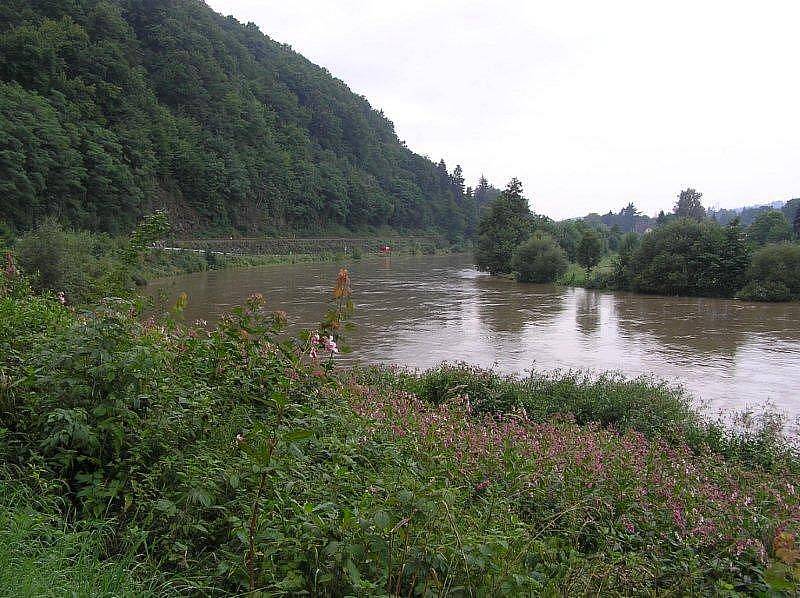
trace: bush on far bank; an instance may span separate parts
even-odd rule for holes
[[[567,271],[569,264],[565,252],[548,233],[536,232],[514,252],[510,265],[517,274],[517,279],[521,282],[549,283],[554,281]]]
[[[780,243],[768,245],[760,249],[754,254],[749,268],[747,272],[748,283],[737,296],[743,299],[762,301],[784,301],[800,299],[800,244]]]

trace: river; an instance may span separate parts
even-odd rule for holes
[[[463,361],[508,372],[561,369],[615,370],[631,375],[649,374],[684,385],[700,402],[713,408],[740,410],[769,402],[794,417],[800,413],[800,304],[759,304],[717,299],[660,297],[521,283],[491,277],[477,271],[469,255],[376,258],[350,263],[357,328],[348,341],[355,351],[346,358],[366,363],[395,363],[424,369],[444,361]],[[213,321],[255,291],[264,294],[272,308],[285,310],[296,325],[313,325],[323,314],[339,266],[334,263],[272,266],[258,269],[212,271],[156,281],[148,287],[153,294],[166,293],[171,299],[184,290],[190,296],[185,318]]]

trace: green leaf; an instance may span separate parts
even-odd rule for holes
[[[374,513],[373,520],[376,527],[381,530],[388,528],[390,521],[390,517],[384,510],[379,510]]]
[[[777,591],[788,592],[796,590],[798,586],[787,579],[788,575],[791,571],[788,566],[783,563],[777,562],[771,565],[764,573],[764,580],[771,589]]]
[[[313,432],[311,430],[300,429],[287,432],[284,436],[284,440],[287,442],[296,442],[300,441],[305,440],[313,436]]]
[[[347,572],[352,584],[357,587],[360,585],[361,580],[360,573],[358,569],[355,565],[352,560],[348,559],[346,566]]]

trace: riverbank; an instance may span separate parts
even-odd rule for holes
[[[293,243],[288,252],[272,254],[248,253],[256,245],[270,245],[270,240],[245,239],[240,241],[250,245],[229,251],[188,249],[184,247],[163,247],[162,239],[167,225],[164,215],[158,213],[143,220],[130,237],[114,237],[106,234],[66,229],[53,220],[46,220],[37,228],[15,239],[0,238],[0,255],[11,264],[17,264],[30,275],[35,290],[61,293],[71,305],[90,305],[107,296],[129,297],[150,281],[185,274],[282,264],[317,263],[366,260],[378,257],[412,255],[438,255],[465,250],[461,245],[442,246],[438,243],[420,244],[412,239],[380,254],[364,250],[364,244],[377,250],[382,245],[377,237],[373,244],[362,237],[360,246],[348,245],[339,252],[318,248],[305,254],[291,251],[294,246],[310,248],[316,241],[312,239],[282,239],[281,243]],[[235,245],[238,241],[221,240]]]
[[[179,275],[218,270],[252,268],[274,265],[286,265],[290,264],[365,261],[380,259],[421,255],[423,253],[414,249],[404,250],[396,250],[386,253],[370,253],[361,251],[275,254],[251,255],[203,251],[150,248],[145,255],[139,274],[140,282],[146,284],[147,282]],[[460,253],[460,247],[431,249],[424,254],[434,256]]]
[[[0,593],[82,592],[94,595],[238,594],[255,588],[269,594],[418,595],[457,593],[536,594],[760,593],[795,590],[800,472],[798,453],[769,418],[736,431],[701,418],[681,390],[650,380],[553,374],[514,378],[466,366],[444,366],[419,374],[392,368],[339,370],[327,343],[310,352],[311,338],[287,339],[281,331],[285,316],[268,312],[257,295],[210,330],[177,325],[175,319],[142,321],[127,304],[113,301],[84,314],[61,304],[56,297],[31,296],[20,279],[0,281],[0,409],[4,483],[0,512],[7,523],[0,564]]]

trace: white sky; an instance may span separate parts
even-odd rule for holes
[[[482,172],[500,188],[514,175],[521,179],[534,210],[557,219],[619,209],[630,200],[648,214],[670,209],[679,190],[691,185],[704,193],[705,206],[734,207],[800,197],[800,0],[669,0],[559,0],[207,0],[211,8],[244,22],[254,21],[265,33],[325,67],[387,115],[410,148],[435,160],[444,158],[450,170],[460,162],[471,186]]]

